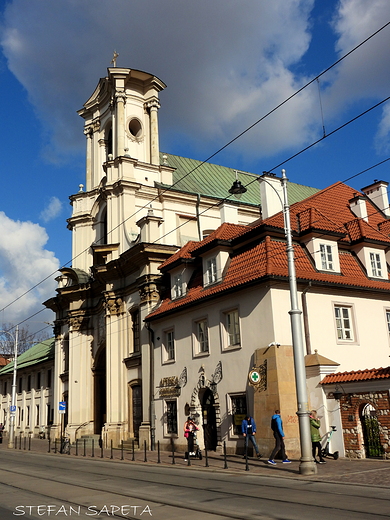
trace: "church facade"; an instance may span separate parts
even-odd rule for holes
[[[166,85],[158,78],[145,72],[112,66],[78,114],[85,120],[84,132],[86,139],[86,180],[78,192],[70,197],[73,210],[67,224],[72,233],[72,266],[59,270],[57,295],[44,303],[56,313],[55,330],[54,402],[67,402],[67,432],[72,440],[83,435],[100,435],[106,443],[132,439],[152,442],[150,399],[152,389],[151,368],[153,359],[149,332],[143,321],[159,299],[161,277],[157,267],[189,240],[199,240],[227,220],[245,225],[259,217],[259,202],[255,186],[241,202],[223,200],[236,174],[233,170],[160,153],[158,123],[159,95]],[[55,409],[53,431],[60,428],[61,417]]]

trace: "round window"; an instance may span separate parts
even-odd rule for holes
[[[129,129],[130,133],[133,137],[139,138],[141,136],[142,132],[142,128],[141,123],[138,119],[134,118],[130,121],[129,125]]]

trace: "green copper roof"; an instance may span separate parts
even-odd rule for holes
[[[231,168],[187,158],[165,153],[160,153],[160,162],[175,169],[173,176],[174,188],[181,191],[195,193],[220,199],[228,198],[229,194],[232,201],[237,200],[228,192],[236,178],[235,170]],[[240,202],[253,205],[258,205],[261,203],[259,185],[256,179],[258,175],[252,173],[238,171],[238,179],[243,185],[247,187],[247,192],[240,197]],[[289,205],[300,201],[320,191],[319,189],[313,188],[290,182],[289,181],[288,186]]]
[[[55,343],[55,338],[51,338],[33,346],[23,353],[17,358],[17,370],[21,369],[41,363],[49,360],[54,359]],[[4,374],[12,373],[14,368],[14,363],[13,361],[0,370],[0,376]]]

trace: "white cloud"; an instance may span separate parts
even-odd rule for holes
[[[54,276],[60,265],[53,253],[43,248],[48,239],[45,229],[38,225],[31,222],[14,221],[6,216],[4,212],[0,212],[0,295],[1,309],[7,308],[0,313],[1,323],[18,323],[43,308],[42,302],[53,295],[56,285]],[[18,298],[36,285],[38,286],[22,298]],[[34,320],[45,321],[42,314]],[[37,330],[43,326],[29,328]],[[15,301],[11,306],[7,306]]]
[[[178,0],[145,0],[137,2],[126,0],[99,0],[81,2],[76,0],[12,0],[5,9],[5,24],[1,40],[10,68],[27,90],[37,112],[48,130],[45,154],[57,161],[72,150],[83,150],[82,123],[76,112],[91,94],[99,77],[105,75],[115,48],[119,53],[118,66],[131,67],[154,73],[169,85],[161,95],[162,106],[160,117],[162,147],[170,146],[181,136],[190,136],[194,145],[214,150],[238,134],[298,89],[309,79],[295,68],[304,58],[311,41],[311,14],[315,0],[239,0],[200,0],[193,2]],[[387,93],[390,68],[387,52],[390,42],[390,33],[387,29],[362,47],[323,78],[323,103],[326,123],[331,125],[337,117],[342,118],[346,108],[359,101],[377,99]],[[264,157],[279,151],[297,148],[320,136],[320,119],[317,90],[313,86],[240,140],[241,152]],[[337,38],[336,49],[340,56],[380,27],[390,16],[390,1],[383,0],[341,0],[336,6],[333,28]]]
[[[282,100],[302,81],[293,77],[288,68],[301,59],[310,44],[309,17],[314,0],[275,0],[271,2],[254,0],[201,0],[194,2],[171,0],[132,2],[128,0],[96,0],[92,2],[58,0],[54,3],[34,0],[13,0],[6,9],[2,44],[11,69],[28,91],[31,100],[41,118],[51,128],[51,138],[46,151],[58,159],[58,152],[83,145],[82,122],[76,113],[92,92],[99,77],[105,75],[115,48],[119,53],[118,66],[138,68],[156,74],[169,86],[161,96],[160,122],[173,133],[189,133],[200,143],[226,141]],[[286,132],[266,132],[267,138],[262,145],[256,144],[257,152],[267,153],[274,144],[279,149],[292,144],[288,129],[294,126],[297,106],[283,112],[283,120]],[[310,95],[301,97],[299,108],[308,114],[311,104]],[[304,127],[305,115],[300,124],[305,140],[308,131]],[[256,137],[243,146],[251,148]],[[299,134],[295,130],[293,140],[294,144]],[[42,4],[51,5],[48,9],[42,8]],[[164,134],[162,142],[169,141]]]
[[[43,221],[44,222],[46,223],[56,218],[61,212],[62,208],[62,204],[60,200],[56,197],[54,196],[50,198],[50,200],[48,206],[41,212],[40,217]]]

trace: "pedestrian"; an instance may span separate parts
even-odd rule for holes
[[[0,427],[0,442],[1,444],[3,440],[3,436],[4,426],[1,422]]]
[[[189,456],[194,455],[195,455],[194,448],[194,439],[196,431],[199,429],[190,415],[184,425],[184,435],[187,440],[187,450],[188,450],[185,454],[185,460],[187,460]]]
[[[281,451],[282,459],[282,463],[288,463],[292,462],[287,458],[285,451],[285,446],[284,441],[285,435],[283,429],[283,423],[280,414],[280,410],[276,410],[271,420],[271,427],[275,440],[275,446],[269,458],[268,463],[272,465],[276,465],[275,458],[279,451]]]
[[[310,413],[310,423],[312,446],[312,452],[315,463],[319,463],[322,464],[326,463],[322,455],[321,436],[319,432],[320,426],[321,426],[320,421],[317,416],[317,411],[313,409]],[[316,459],[316,451],[318,456],[319,460]]]
[[[250,440],[255,450],[257,457],[260,458],[261,456],[255,439],[256,429],[256,425],[254,419],[249,415],[247,415],[242,422],[241,426],[242,432],[245,439],[245,453],[247,456],[247,452],[249,441]]]

